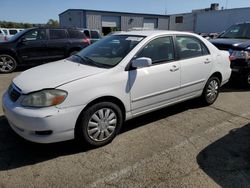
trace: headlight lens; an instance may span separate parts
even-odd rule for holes
[[[232,60],[241,59],[249,60],[250,58],[250,52],[248,51],[233,51],[230,56],[231,61]]]
[[[37,91],[39,92],[32,93],[24,97],[21,104],[26,107],[45,107],[54,106],[59,104],[63,102],[67,96],[67,92],[62,90],[52,89],[46,89],[48,90]]]

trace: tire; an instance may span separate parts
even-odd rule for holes
[[[91,146],[97,147],[105,145],[111,142],[115,137],[119,131],[123,123],[123,117],[121,109],[116,104],[109,102],[102,102],[92,105],[86,110],[82,112],[79,118],[79,120],[76,126],[75,133],[76,140],[86,145]]]
[[[201,97],[201,100],[202,104],[207,105],[205,106],[211,105],[215,102],[218,97],[220,88],[220,80],[216,77],[213,77],[209,78],[207,82],[203,91],[203,93]]]
[[[16,59],[12,56],[7,54],[1,54],[0,57],[0,73],[9,73],[13,72],[16,68],[17,67],[17,63]]]
[[[246,74],[245,78],[245,82],[247,87],[250,88],[250,71]]]

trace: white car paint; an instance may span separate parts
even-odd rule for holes
[[[229,57],[229,53],[220,51],[209,42],[198,35],[188,33],[171,31],[132,31],[128,32],[121,32],[114,35],[138,35],[146,37],[131,51],[126,56],[117,66],[107,69],[74,63],[64,60],[36,67],[22,73],[12,81],[15,87],[19,88],[22,95],[15,103],[11,101],[7,91],[3,97],[3,108],[6,116],[10,124],[14,131],[26,139],[34,142],[45,143],[57,142],[74,138],[74,131],[77,119],[84,108],[91,102],[96,99],[107,96],[111,96],[117,98],[123,103],[127,120],[142,114],[189,99],[197,97],[201,95],[207,81],[213,73],[218,72],[222,75],[222,86],[229,80],[231,73]],[[196,37],[204,43],[210,51],[210,55],[165,63],[153,66],[141,68],[135,70],[125,71],[126,67],[140,49],[145,46],[148,42],[158,37],[173,35],[184,35]],[[21,102],[24,96],[29,93],[48,88],[54,88],[67,91],[68,95],[64,102],[56,106],[41,108],[22,107]],[[36,135],[34,131],[43,131],[46,130],[53,130],[53,134],[45,136]]]

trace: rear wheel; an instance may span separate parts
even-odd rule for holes
[[[78,124],[75,131],[76,131],[76,139],[88,145],[95,146],[102,146],[112,141],[115,137],[119,131],[121,127],[123,122],[123,118],[121,110],[116,104],[109,102],[103,102],[95,104],[94,104],[81,114],[79,123]]]
[[[7,54],[1,54],[0,57],[0,72],[3,73],[8,73],[12,72],[16,69],[17,65],[17,62],[15,58]]]
[[[206,105],[210,105],[214,103],[216,100],[219,94],[220,84],[220,80],[216,77],[211,77],[207,82],[205,87],[203,91],[203,93],[201,97],[202,103]]]

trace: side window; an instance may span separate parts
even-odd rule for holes
[[[0,29],[0,33],[2,36],[2,31]]]
[[[54,29],[50,29],[49,31],[50,37],[50,39],[63,39],[67,38],[67,34],[66,34],[65,30]]]
[[[9,29],[9,34],[11,35],[15,35],[17,32],[17,30],[15,30],[11,29],[10,31]]]
[[[95,39],[99,39],[100,37],[97,31],[91,31],[91,38]]]
[[[3,30],[3,32],[6,34],[4,35],[8,35],[8,34],[7,30]]]
[[[162,37],[153,40],[146,45],[139,53],[139,55],[137,55],[137,58],[142,57],[147,57],[152,59],[152,63],[155,64],[161,62],[169,61],[174,60],[175,57],[174,48],[172,37]]]
[[[90,38],[90,34],[88,30],[84,30],[84,35],[85,33],[86,37]]]
[[[79,39],[84,39],[85,37],[85,35],[83,31],[81,30],[73,30],[69,29],[68,32],[70,38]]]
[[[23,37],[28,41],[44,40],[46,40],[46,30],[44,29],[35,30],[37,29],[33,30],[32,30],[26,33]]]
[[[199,40],[193,37],[185,36],[176,36],[177,44],[179,52],[180,59],[185,59],[190,58],[197,57],[209,54],[209,52],[208,50],[203,43]]]

